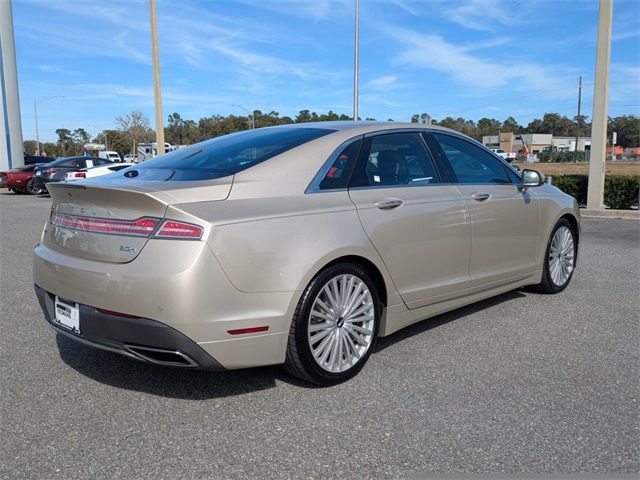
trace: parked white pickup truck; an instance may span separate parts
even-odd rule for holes
[[[505,159],[509,161],[513,161],[516,157],[517,156],[515,152],[506,152],[501,149],[493,148],[492,147],[491,151]]]

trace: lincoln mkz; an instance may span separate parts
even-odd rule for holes
[[[34,286],[47,323],[55,331],[82,343],[155,364],[201,369],[218,370],[284,364],[289,372],[309,382],[328,385],[344,381],[360,371],[373,351],[376,339],[432,316],[527,285],[547,293],[560,293],[570,282],[576,263],[581,217],[575,200],[546,182],[535,169],[520,172],[479,143],[456,132],[433,126],[370,122],[331,122],[278,126],[231,134],[193,145],[103,177],[48,185],[52,200],[50,216],[34,254]]]

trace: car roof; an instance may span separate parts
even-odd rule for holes
[[[48,163],[51,165],[58,165],[65,162],[65,161],[82,159],[87,160],[106,160],[96,157],[74,156],[70,157],[62,157],[57,159],[52,162]]]
[[[458,134],[460,132],[436,125],[428,125],[408,122],[382,121],[360,121],[356,122],[350,121],[329,121],[325,122],[309,122],[280,125],[266,128],[285,128],[289,129],[302,128],[319,128],[340,131],[351,131],[354,135],[380,131],[384,130],[407,129],[424,129],[445,131]]]

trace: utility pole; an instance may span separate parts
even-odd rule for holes
[[[587,209],[603,209],[604,186],[607,134],[607,108],[610,64],[613,0],[600,0],[599,8],[596,56],[596,64],[592,122],[592,144],[589,171],[587,205]]]
[[[578,104],[576,122],[576,132],[575,149],[574,147],[575,155],[575,160],[578,161],[578,145],[580,132],[581,114],[581,102],[582,80],[582,76],[579,77],[578,92]]]
[[[359,0],[355,0],[355,26],[354,49],[354,80],[353,103],[353,118],[354,122],[358,122],[358,102],[359,90],[358,92],[359,84]]]
[[[157,33],[157,24],[155,0],[149,0],[150,8],[151,39],[152,43],[153,70],[154,84],[155,119],[156,129],[156,147],[157,155],[161,155],[165,153],[163,117],[161,92],[160,73]]]

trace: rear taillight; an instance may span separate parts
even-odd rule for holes
[[[159,220],[154,218],[142,218],[132,221],[104,219],[87,217],[83,217],[56,213],[52,213],[51,222],[54,226],[83,231],[99,233],[147,237],[151,235],[159,223]]]
[[[156,232],[154,236],[160,238],[196,239],[199,240],[203,234],[203,229],[201,226],[192,224],[169,220],[165,220],[158,231]]]
[[[204,228],[198,225],[170,220],[165,220],[149,217],[145,217],[134,220],[117,220],[78,216],[51,212],[50,222],[53,226],[87,232],[143,237],[151,237],[163,239],[177,239],[200,240],[204,232]]]
[[[52,175],[60,171],[59,169],[50,168],[50,169],[45,170],[44,173],[46,175]]]
[[[74,178],[86,178],[86,173],[84,172],[75,172],[74,174]]]

